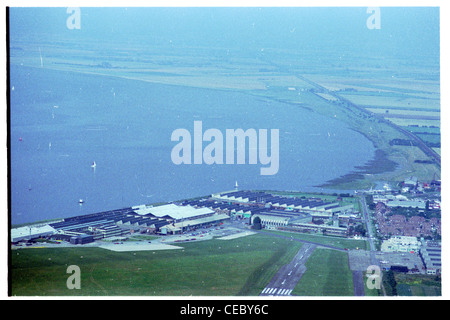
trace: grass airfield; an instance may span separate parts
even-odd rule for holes
[[[93,247],[59,248],[29,248],[13,250],[11,271],[12,283],[12,295],[23,296],[37,295],[42,296],[160,296],[235,296],[258,295],[281,266],[289,262],[300,248],[300,243],[259,234],[228,240],[216,239],[182,244],[183,249],[173,250],[115,252]],[[79,265],[81,273],[81,290],[69,290],[65,284],[69,276],[66,272],[68,265]]]

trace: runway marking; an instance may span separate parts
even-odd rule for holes
[[[282,296],[290,295],[293,290],[292,289],[278,288],[265,288],[262,292],[262,294],[273,295],[284,295]]]

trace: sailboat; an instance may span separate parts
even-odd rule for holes
[[[43,66],[43,60],[41,52],[41,48],[39,47],[40,60],[40,64],[42,68]]]

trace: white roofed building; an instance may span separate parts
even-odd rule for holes
[[[185,206],[172,204],[166,204],[168,205],[156,206],[156,207],[141,205],[132,208],[137,214],[147,216],[163,219],[170,221],[171,224],[162,228],[162,233],[179,233],[189,229],[211,224],[218,223],[224,220],[229,219],[228,215],[215,213],[215,211],[205,207],[201,208],[196,208],[189,205]]]
[[[40,237],[48,236],[52,235],[56,233],[56,229],[48,225],[44,225],[42,226],[27,226],[16,228],[11,229],[11,242],[13,243],[25,240],[29,240],[36,239]]]
[[[168,205],[154,206],[156,207],[143,205],[134,207],[132,208],[137,214],[155,217],[173,221],[176,222],[184,220],[192,219],[201,217],[211,215],[216,212],[208,208],[195,208],[191,206],[180,206],[173,204],[166,204]]]

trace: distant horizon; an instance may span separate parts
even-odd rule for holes
[[[349,53],[396,58],[439,56],[440,52],[440,7],[381,7],[381,28],[372,30],[367,28],[366,23],[371,14],[367,12],[367,7],[223,7],[130,7],[80,8],[81,21],[79,30],[71,30],[66,27],[66,21],[70,15],[66,12],[67,8],[42,7],[38,8],[26,8],[10,7],[10,34],[11,42],[35,34],[46,34],[53,42],[70,37],[75,41],[90,39],[114,43],[140,41],[141,44],[150,46],[201,46],[235,48],[244,51],[252,51],[267,48],[280,48],[300,50],[322,50],[323,52],[340,50],[344,53]]]

